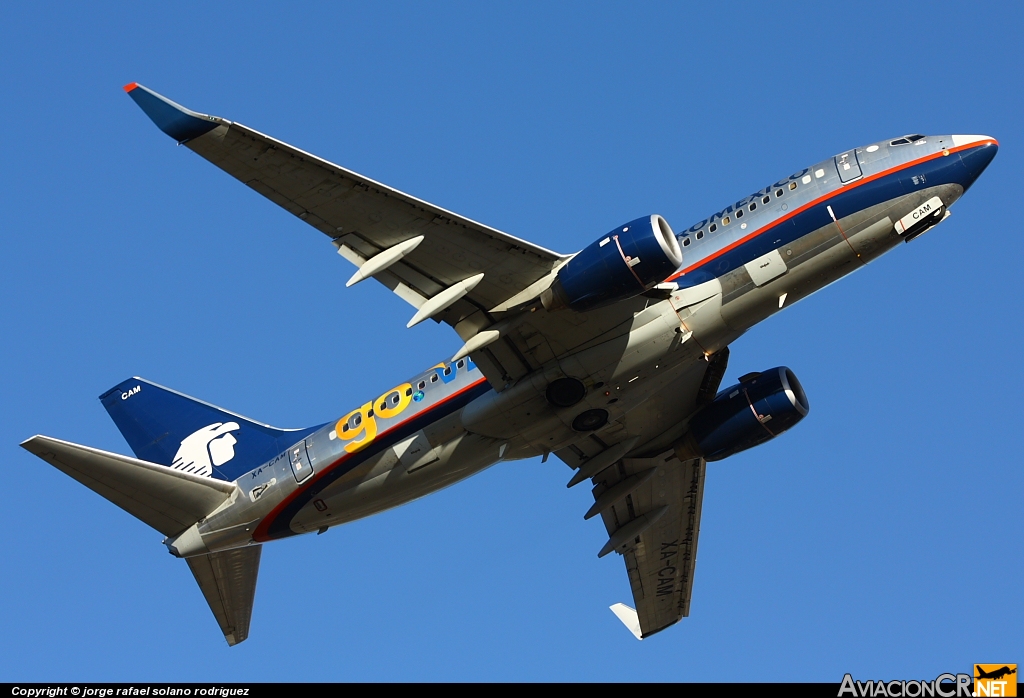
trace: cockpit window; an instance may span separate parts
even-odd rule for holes
[[[916,143],[925,139],[925,136],[920,134],[911,134],[890,142],[890,146],[897,146],[912,143]]]

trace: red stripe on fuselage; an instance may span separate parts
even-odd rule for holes
[[[275,507],[259,524],[253,534],[253,540],[257,542],[265,542],[272,539],[267,537],[268,530],[281,511],[311,486],[342,463],[360,452],[346,453],[314,475],[308,482],[298,488]],[[449,401],[485,382],[487,378],[482,378],[469,385],[447,396],[436,403],[379,433],[373,440],[376,441],[411,421],[420,417],[439,407]]]
[[[826,194],[771,222],[764,227],[751,233],[669,277],[666,281],[671,281],[710,262],[795,216],[821,203],[842,193],[902,170],[945,155],[940,151],[915,160],[895,166],[883,171],[854,181]],[[965,150],[991,144],[999,145],[994,138],[944,150],[950,155]]]

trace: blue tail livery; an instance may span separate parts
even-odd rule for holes
[[[140,378],[134,377],[119,384],[100,396],[100,400],[135,454],[139,459],[164,465],[196,475],[231,481],[274,457],[318,428],[291,430],[280,429],[259,423]]]

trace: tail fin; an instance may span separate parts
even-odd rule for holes
[[[290,430],[279,429],[256,422],[140,378],[132,378],[121,383],[100,396],[101,401],[118,428],[138,458],[196,475],[232,481],[283,451],[318,428]]]

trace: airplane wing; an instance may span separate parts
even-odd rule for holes
[[[134,82],[124,88],[150,118],[168,135],[329,237],[341,255],[359,267],[350,284],[371,276],[418,309],[409,326],[430,317],[455,327],[465,341],[496,322],[511,302],[525,302],[537,297],[554,271],[568,258],[416,198],[234,122],[187,109]],[[493,376],[501,370],[489,365],[492,382],[505,384]]]
[[[716,396],[727,367],[729,354],[727,347],[713,355],[709,361],[692,365],[636,409],[627,414],[625,422],[610,424],[581,442],[555,452],[559,458],[578,471],[571,483],[581,481],[580,474],[587,474],[587,462],[609,449],[609,444],[636,443],[626,450],[643,457],[620,458],[592,476],[595,504],[584,516],[588,519],[600,513],[609,537],[599,556],[615,551],[623,555],[635,605],[638,638],[648,637],[689,615],[695,567],[706,462],[701,458],[681,460],[670,447],[683,439],[689,417]],[[617,603],[613,610],[622,620],[623,606]]]
[[[594,491],[599,503],[602,494],[623,483],[631,492],[601,513],[610,538],[602,553],[617,551],[623,555],[628,575],[642,638],[649,637],[689,615],[695,568],[706,464],[702,458],[680,462],[671,450],[653,459],[624,459],[619,467],[606,469]],[[630,526],[642,530],[638,533],[628,530]]]

